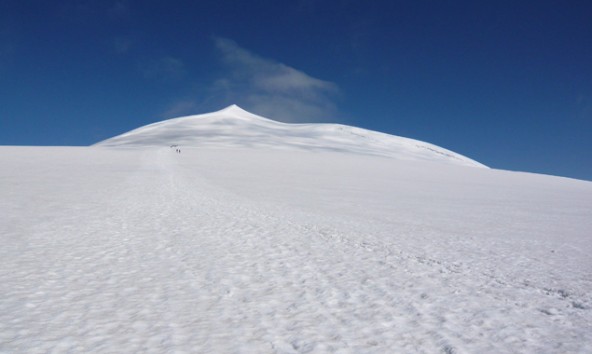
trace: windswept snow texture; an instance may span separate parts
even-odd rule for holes
[[[183,148],[181,154],[170,148],[44,148],[0,147],[0,353],[306,353],[592,353],[592,183],[569,179],[417,161],[405,161],[340,153],[241,149]]]
[[[98,143],[99,146],[160,146],[175,145],[199,147],[255,147],[269,149],[278,149],[320,151],[330,151],[390,157],[408,160],[434,160],[448,162],[454,164],[481,167],[485,166],[464,156],[429,143],[339,124],[288,124],[275,121],[252,114],[234,105],[217,112],[167,120],[148,125]]]

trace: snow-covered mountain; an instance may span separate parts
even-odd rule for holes
[[[217,113],[156,123],[92,147],[0,147],[0,353],[525,353],[592,353],[592,183],[566,178],[464,166],[463,160],[418,147],[431,145],[353,128],[330,125],[285,125],[253,116],[233,106]],[[182,154],[168,146],[182,143]],[[244,148],[251,145],[270,148]]]
[[[484,167],[484,165],[457,153],[429,143],[340,124],[288,124],[275,121],[250,113],[234,104],[224,109],[216,112],[166,120],[148,125],[98,143],[97,146],[160,146],[179,145],[183,146],[250,147],[274,149],[332,151],[391,157],[409,160],[431,160],[469,166]]]

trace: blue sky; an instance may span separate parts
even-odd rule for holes
[[[145,124],[177,116],[215,111],[233,103],[270,118],[290,122],[338,122],[430,142],[460,153],[495,168],[543,173],[592,180],[592,1],[312,1],[222,1],[94,0],[60,1],[1,0],[0,5],[0,145],[88,145]]]

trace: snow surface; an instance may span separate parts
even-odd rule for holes
[[[592,183],[557,177],[466,167],[430,161],[415,161],[333,152],[183,146],[181,155],[168,147],[107,148],[103,147],[0,147],[0,353],[167,353],[511,353],[591,353],[592,345]]]
[[[389,157],[410,160],[435,160],[455,164],[479,167],[487,167],[482,164],[459,154],[435,145],[420,141],[386,134],[355,127],[337,124],[288,124],[275,121],[250,113],[235,105],[230,106],[217,112],[166,120],[148,125],[98,143],[97,146],[162,146],[178,144],[183,146],[216,147],[253,147],[271,149],[318,151],[332,151]]]

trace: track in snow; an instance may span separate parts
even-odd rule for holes
[[[105,173],[89,181],[97,171],[84,171],[84,166],[72,168],[72,180],[62,181],[65,193],[52,195],[55,207],[67,210],[44,209],[24,230],[6,230],[0,272],[0,351],[7,352],[43,353],[51,351],[95,352],[272,352],[289,353],[312,352],[383,352],[395,349],[404,352],[505,352],[578,351],[586,348],[590,295],[525,282],[515,275],[497,272],[479,259],[488,252],[460,241],[440,240],[431,227],[416,225],[416,237],[433,237],[434,247],[465,248],[475,253],[456,261],[423,252],[406,239],[410,226],[398,228],[333,214],[319,214],[270,200],[249,198],[215,183],[204,171],[188,167],[187,160],[207,153],[186,151],[181,156],[167,149],[139,151],[103,151],[115,164],[134,161],[116,178]],[[521,262],[530,267],[534,261],[526,256]],[[58,178],[60,169],[49,173]]]

